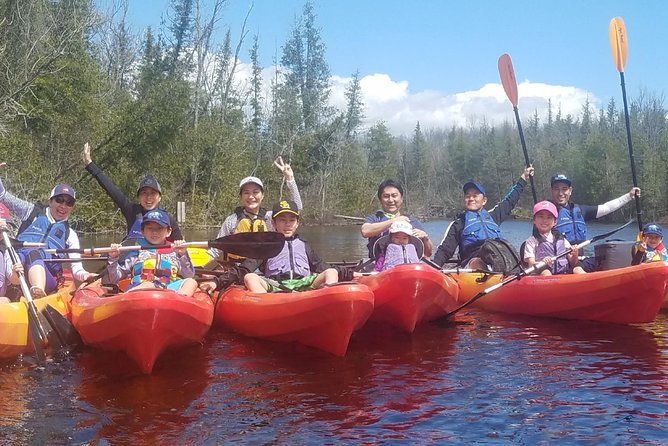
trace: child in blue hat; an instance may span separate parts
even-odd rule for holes
[[[166,288],[191,297],[199,286],[194,278],[195,270],[183,240],[174,241],[171,247],[166,249],[157,247],[165,244],[172,231],[170,224],[170,215],[160,208],[148,211],[143,217],[141,225],[141,233],[144,238],[139,240],[139,244],[145,248],[125,259],[119,264],[120,244],[112,244],[112,250],[109,254],[109,276],[112,282],[118,283],[123,277],[131,276],[132,280],[127,290],[149,288]]]
[[[642,240],[633,244],[633,254],[632,265],[637,265],[641,263],[646,263],[658,261],[668,261],[668,252],[662,242],[663,238],[663,230],[661,226],[655,223],[648,223],[643,227],[642,234]]]

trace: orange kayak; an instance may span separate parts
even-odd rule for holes
[[[17,302],[13,303],[4,303],[0,304],[0,358],[12,358],[17,356],[22,353],[32,351],[29,339],[28,317],[26,304],[22,302]],[[48,304],[65,317],[69,317],[70,311],[70,307],[69,303],[74,285],[71,280],[67,280],[63,286],[56,293],[34,300],[37,310],[41,312]]]
[[[216,307],[215,322],[244,335],[282,342],[296,342],[340,356],[345,355],[351,335],[364,324],[373,310],[374,302],[373,293],[364,285],[347,282],[310,291],[281,293],[254,294],[242,287],[234,286],[227,289],[222,295]]]
[[[417,324],[439,318],[455,308],[457,304],[457,297],[459,292],[457,282],[451,277],[425,264],[404,264],[373,275],[365,276],[355,279],[366,285],[374,292],[375,303],[374,312],[369,320],[385,322],[412,334]]]
[[[156,359],[165,349],[183,345],[201,342],[212,324],[214,309],[214,305],[206,293],[199,291],[192,297],[185,297],[171,290],[155,289],[142,289],[114,295],[106,295],[106,290],[98,286],[89,286],[76,291],[72,301],[72,322],[86,345],[110,351],[123,351],[137,363],[143,373],[150,374]]]
[[[646,264],[580,275],[528,276],[493,291],[476,301],[472,306],[488,311],[579,320],[588,320],[626,324],[650,322],[655,318],[664,300],[668,278],[668,263],[656,262]],[[484,275],[476,273],[451,274],[460,285],[459,304],[463,303],[481,291],[501,281],[501,276],[493,275],[483,282],[478,282]]]

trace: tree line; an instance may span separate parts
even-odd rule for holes
[[[280,197],[282,179],[271,163],[279,154],[293,165],[305,205],[304,216],[311,221],[329,222],[334,214],[362,216],[377,208],[376,187],[384,178],[395,177],[405,185],[407,211],[420,216],[453,215],[462,207],[461,184],[474,177],[487,187],[490,203],[500,199],[521,171],[523,159],[516,127],[510,121],[495,127],[483,121],[475,125],[423,130],[417,121],[411,136],[393,136],[383,121],[364,128],[364,104],[359,73],[352,73],[343,111],[329,106],[330,71],[313,4],[307,2],[278,53],[270,90],[263,88],[262,71],[258,36],[249,36],[244,16],[239,36],[219,27],[227,0],[216,0],[205,9],[201,0],[173,0],[161,28],[133,36],[127,20],[127,0],[119,0],[110,11],[102,12],[89,0],[34,1],[0,0],[0,108],[0,151],[9,168],[1,174],[9,191],[24,199],[43,200],[55,182],[66,181],[76,188],[79,200],[73,218],[76,229],[89,232],[122,229],[124,222],[104,193],[84,169],[80,154],[84,141],[91,141],[93,159],[127,193],[133,196],[140,178],[148,172],[156,176],[163,186],[163,206],[174,212],[177,200],[187,202],[186,226],[219,225],[238,203],[238,180],[252,173],[265,181],[268,205]],[[573,179],[575,201],[594,205],[623,194],[631,185],[623,112],[612,98],[605,107],[597,110],[586,102],[579,116],[564,115],[552,106],[544,121],[535,113],[523,122],[530,157],[537,171],[535,181],[539,198],[548,196],[550,175],[563,172]],[[631,125],[645,220],[668,216],[666,159],[668,155],[667,113],[661,97],[643,91],[631,101]],[[250,60],[251,72],[248,83],[238,82],[241,58]],[[532,203],[528,192],[520,204],[519,215],[527,215]],[[224,36],[220,44],[214,43],[219,32]]]

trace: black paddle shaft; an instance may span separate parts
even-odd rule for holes
[[[624,75],[623,71],[620,71],[620,77],[624,109],[627,138],[627,142],[629,153],[630,163],[632,176],[633,186],[638,187],[633,148],[627,99]],[[642,221],[642,214],[639,196],[636,193],[635,201],[637,220],[639,231],[642,231],[643,226]]]
[[[514,112],[518,128],[519,135],[525,161],[526,167],[530,167],[530,163],[526,144],[518,108],[514,105]],[[529,175],[529,180],[531,185],[534,204],[536,204],[538,200],[537,199],[536,188],[535,188],[533,176]]]

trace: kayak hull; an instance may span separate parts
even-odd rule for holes
[[[170,290],[156,289],[144,289],[108,296],[103,288],[95,286],[83,288],[75,292],[72,302],[72,322],[86,345],[109,351],[122,351],[135,361],[143,373],[150,374],[157,358],[166,349],[183,345],[202,342],[212,323],[214,310],[214,305],[206,293],[198,291],[193,297],[187,297]]]
[[[355,283],[343,283],[335,285],[304,292],[255,294],[237,286],[228,288],[222,295],[216,307],[215,320],[217,324],[225,326],[243,335],[281,342],[297,342],[339,356],[345,355],[351,335],[364,324],[372,312],[374,303],[373,293],[365,286]]]
[[[13,358],[23,353],[27,353],[33,351],[29,334],[27,306],[24,302],[10,303],[0,304],[0,358]],[[56,293],[34,300],[38,312],[40,312],[49,305],[62,315],[69,319],[70,311],[70,303],[71,293],[74,286],[72,280],[67,280],[63,286]]]
[[[581,275],[529,276],[507,284],[478,299],[472,306],[486,311],[579,320],[587,320],[625,324],[651,322],[656,316],[664,300],[668,278],[668,263],[657,262]],[[461,304],[485,289],[501,281],[501,277],[497,275],[490,276],[488,280],[480,283],[476,282],[483,276],[476,273],[452,274],[460,287],[459,300]]]
[[[390,324],[412,334],[418,324],[439,318],[456,308],[459,289],[456,280],[425,264],[405,264],[373,275],[365,276],[355,279],[366,285],[374,292],[375,305],[371,320]]]

